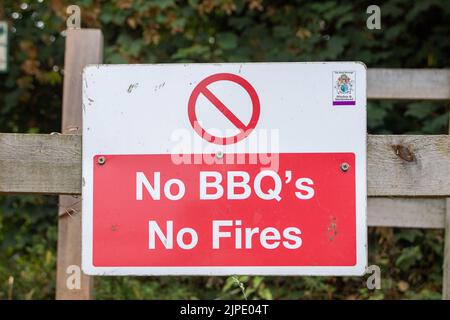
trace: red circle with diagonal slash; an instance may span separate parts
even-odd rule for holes
[[[233,144],[238,142],[248,136],[255,127],[259,119],[260,111],[260,102],[256,91],[248,81],[238,75],[227,73],[219,73],[207,77],[198,84],[194,89],[189,99],[188,106],[188,114],[190,122],[196,133],[209,142],[222,145]],[[247,126],[207,88],[208,85],[218,81],[230,81],[242,86],[251,98],[252,106],[252,116]],[[209,134],[206,130],[201,127],[198,121],[196,111],[196,106],[197,100],[200,94],[202,94],[239,130],[239,133],[234,136],[226,137],[220,137]]]

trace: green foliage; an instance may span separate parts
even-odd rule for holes
[[[64,49],[65,9],[69,4],[78,4],[82,10],[82,27],[102,28],[105,38],[105,63],[136,63],[354,60],[363,61],[368,67],[437,68],[450,66],[450,26],[448,22],[450,2],[431,0],[390,0],[381,4],[382,30],[367,30],[366,25],[366,8],[372,1],[346,1],[180,0],[147,1],[141,0],[30,1],[27,7],[21,7],[22,1],[4,0],[0,3],[0,19],[6,19],[10,25],[10,68],[8,73],[0,76],[0,132],[45,132],[60,131]],[[365,287],[365,278],[301,277],[140,277],[104,277],[96,279],[96,297],[100,299],[128,298],[133,299],[176,298],[239,299],[312,299],[316,298],[357,299],[409,298],[440,299],[443,236],[442,231],[377,228],[369,230],[370,264],[378,264],[382,270],[382,290],[372,292]],[[30,196],[12,197],[2,196],[0,200],[0,298],[26,299],[30,298],[49,299],[54,297],[57,214],[55,198]],[[448,133],[448,103],[384,101],[370,101],[368,105],[368,130],[372,133]]]
[[[55,197],[41,197],[29,196],[13,197],[0,197],[0,299],[12,298],[17,299],[48,299],[53,297],[55,288],[57,221],[56,204]]]

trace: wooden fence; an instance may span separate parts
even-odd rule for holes
[[[13,194],[60,194],[58,239],[57,282],[56,299],[92,299],[92,278],[83,274],[80,290],[69,290],[66,285],[67,267],[71,265],[81,266],[81,135],[81,121],[82,107],[81,96],[82,68],[88,64],[102,63],[103,38],[100,30],[83,29],[79,30],[68,30],[66,42],[62,134],[18,134],[0,133],[0,193]],[[367,155],[368,203],[368,226],[427,228],[445,228],[443,299],[450,299],[450,198],[450,166],[450,135],[369,135]],[[424,69],[368,69],[368,99],[450,100],[450,70]]]

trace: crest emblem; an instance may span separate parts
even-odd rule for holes
[[[337,79],[336,88],[339,94],[350,94],[352,90],[353,86],[353,81],[345,74],[343,74]]]
[[[334,84],[333,101],[333,105],[355,105],[355,93],[354,95],[355,88],[354,84],[355,74],[354,72],[334,72],[333,75]]]

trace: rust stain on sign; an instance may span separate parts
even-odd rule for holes
[[[327,230],[330,235],[329,241],[330,240],[331,241],[335,240],[334,239],[337,235],[337,228],[336,217],[333,216],[329,225],[327,229]]]

